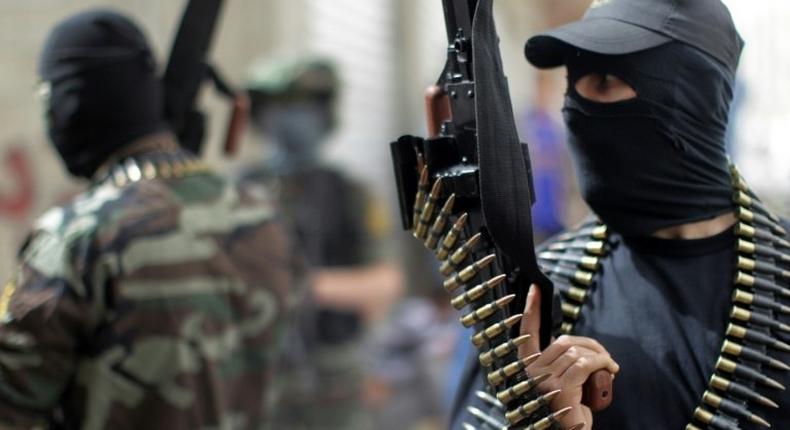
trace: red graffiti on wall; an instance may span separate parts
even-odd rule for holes
[[[8,181],[13,185],[10,191],[0,191],[0,216],[8,217],[18,219],[23,219],[27,217],[33,205],[34,191],[34,179],[30,161],[27,153],[20,145],[12,145],[7,147],[2,158],[2,167],[0,169],[3,173],[0,180]]]

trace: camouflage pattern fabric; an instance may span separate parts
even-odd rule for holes
[[[283,336],[283,314],[292,304],[295,264],[287,237],[276,223],[272,205],[256,191],[255,195],[205,171],[167,179],[144,179],[121,186],[106,179],[65,206],[54,208],[41,217],[21,250],[18,269],[0,293],[0,422],[22,428],[109,429],[185,429],[222,430],[266,428],[271,406],[270,385]]]

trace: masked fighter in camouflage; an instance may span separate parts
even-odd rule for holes
[[[288,243],[275,221],[269,202],[219,178],[191,154],[181,149],[163,121],[162,90],[150,48],[141,31],[128,19],[114,12],[94,11],[72,16],[57,25],[47,39],[39,64],[49,137],[72,175],[91,180],[88,190],[62,206],[51,209],[40,218],[20,251],[18,268],[0,294],[0,428],[131,429],[265,429],[272,369],[294,272]]]

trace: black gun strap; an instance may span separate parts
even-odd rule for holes
[[[520,276],[525,276],[527,280],[540,286],[542,295],[541,312],[541,343],[544,347],[551,338],[553,301],[553,287],[551,282],[539,269],[535,254],[531,214],[531,206],[534,201],[530,185],[532,180],[517,132],[506,78],[504,74],[499,49],[499,42],[493,19],[492,0],[480,0],[474,15],[472,30],[472,45],[475,88],[476,117],[482,209],[486,225],[495,243],[520,269]]]

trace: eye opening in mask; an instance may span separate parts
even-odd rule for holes
[[[572,83],[577,94],[583,98],[594,102],[603,103],[614,103],[634,99],[638,97],[636,90],[628,83],[623,79],[612,73],[598,72],[589,72],[580,77]]]

